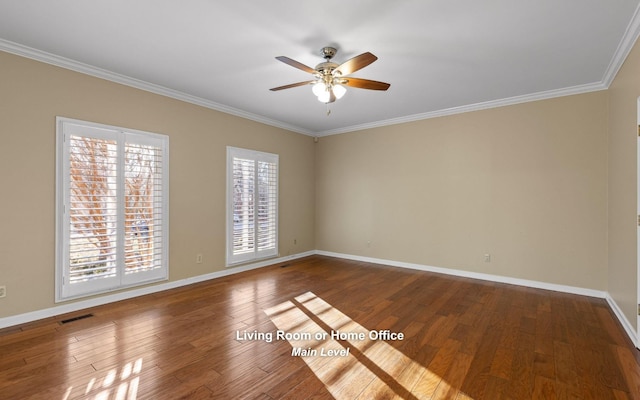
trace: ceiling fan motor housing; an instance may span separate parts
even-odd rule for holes
[[[333,73],[333,72],[339,65],[335,63],[329,61],[318,64],[315,68],[315,70],[321,75],[325,75]]]
[[[322,55],[326,61],[319,64],[314,69],[319,73],[319,77],[322,78],[327,76],[333,73],[333,71],[340,65],[330,61],[333,56],[337,53],[336,49],[332,47],[325,47],[320,50]]]

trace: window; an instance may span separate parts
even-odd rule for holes
[[[168,275],[168,136],[78,121],[59,117],[57,121],[56,210],[56,301],[63,300],[166,279]]]
[[[227,147],[227,265],[278,255],[278,155],[236,148]]]

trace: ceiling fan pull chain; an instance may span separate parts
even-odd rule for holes
[[[327,118],[331,113],[330,105],[329,104],[331,103],[325,103],[326,105],[327,110],[326,113]]]

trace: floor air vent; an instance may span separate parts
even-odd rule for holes
[[[65,324],[79,320],[89,318],[94,316],[93,314],[89,313],[90,314],[86,314],[63,320],[62,320],[58,323],[62,324]]]

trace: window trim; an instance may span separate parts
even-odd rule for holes
[[[279,155],[270,153],[247,149],[227,146],[226,195],[226,242],[225,246],[226,262],[226,266],[229,267],[249,262],[276,257],[279,255]],[[234,157],[250,159],[256,162],[260,161],[274,163],[276,172],[275,181],[276,194],[275,197],[275,227],[274,248],[268,251],[259,252],[257,244],[253,247],[255,251],[239,256],[233,254],[234,212],[234,201],[233,196],[234,192],[233,161]],[[257,226],[257,218],[255,223]]]
[[[59,302],[107,293],[127,288],[139,286],[154,282],[165,281],[169,279],[169,137],[165,135],[57,116],[56,121],[56,162],[55,169],[56,179],[55,230],[55,303]],[[98,284],[85,286],[90,286],[90,290],[72,288],[65,276],[69,269],[66,264],[69,241],[69,218],[65,215],[66,205],[69,198],[69,179],[70,167],[69,146],[65,142],[65,137],[73,128],[83,127],[92,132],[86,137],[107,138],[123,142],[127,138],[134,138],[133,143],[158,145],[162,150],[161,203],[160,209],[162,222],[160,243],[161,267],[135,277],[128,276],[123,273],[123,265],[117,266],[117,279]],[[124,184],[124,178],[118,176],[118,185]],[[124,216],[117,215],[118,222],[123,224]],[[124,245],[124,239],[119,239],[118,246]],[[118,251],[125,251],[119,247]]]

